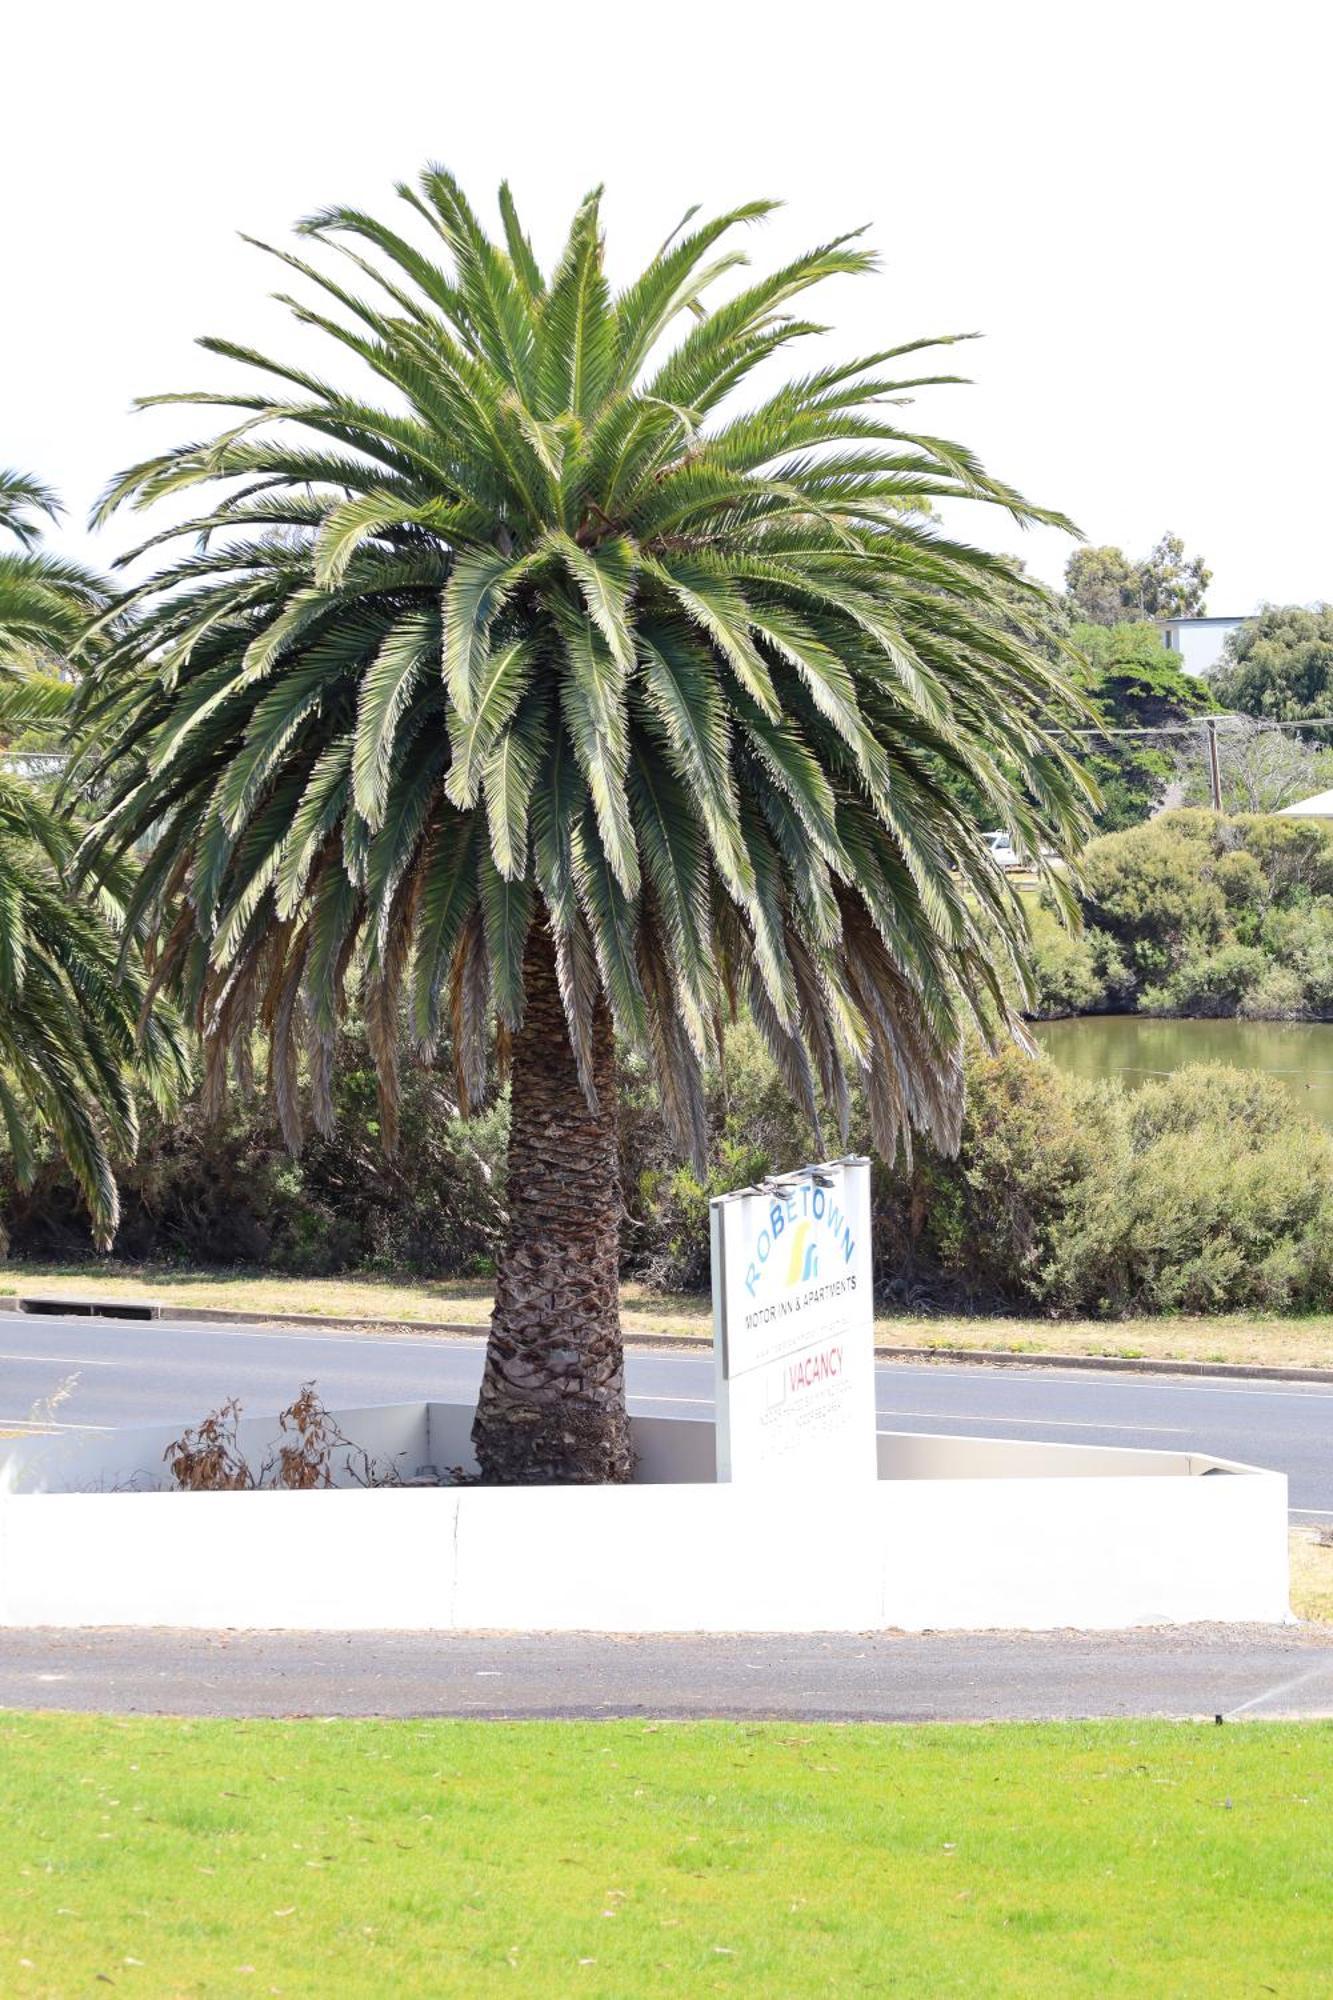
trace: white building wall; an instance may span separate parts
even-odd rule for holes
[[[1211,671],[1220,661],[1227,636],[1245,621],[1239,617],[1166,620],[1160,627],[1165,645],[1178,657],[1182,671],[1192,677],[1199,677]]]

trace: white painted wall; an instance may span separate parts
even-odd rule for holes
[[[4,1441],[0,1448],[0,1492],[99,1492],[122,1495],[129,1491],[170,1487],[163,1456],[182,1431],[180,1423],[113,1430],[71,1431]],[[470,1470],[476,1470],[468,1438],[471,1415],[459,1406],[437,1406],[441,1416],[439,1435],[432,1442],[429,1404],[413,1403],[335,1412],[339,1426],[360,1452],[336,1454],[333,1470],[338,1484],[354,1484],[361,1473],[360,1453],[369,1454],[378,1474],[411,1478],[441,1450],[440,1466],[454,1466],[464,1454]],[[242,1418],[237,1430],[238,1444],[248,1463],[257,1469],[284,1441],[275,1417]]]
[[[1188,1456],[981,1440],[880,1436],[880,1482],[853,1499],[823,1490],[754,1490],[707,1481],[708,1424],[636,1423],[644,1462],[677,1481],[618,1488],[343,1490],[325,1493],[0,1492],[0,1624],[343,1629],[725,1631],[1115,1627],[1150,1622],[1281,1620],[1287,1616],[1286,1478],[1252,1470],[1198,1476],[1221,1462]],[[459,1464],[468,1413],[459,1405],[344,1414],[344,1430],[380,1417],[383,1441],[413,1453],[424,1436],[437,1456]],[[152,1457],[122,1435],[121,1466]],[[61,1438],[47,1473],[72,1462]],[[29,1447],[21,1476],[30,1486],[39,1468]]]
[[[170,1489],[163,1456],[182,1428],[175,1425],[37,1435],[0,1442],[0,1493],[123,1493]],[[341,1431],[381,1469],[409,1479],[425,1468],[474,1474],[478,1469],[471,1442],[473,1403],[392,1404],[334,1413]],[[715,1434],[712,1422],[635,1417],[632,1421],[638,1483],[712,1482],[715,1477]],[[273,1417],[243,1418],[237,1429],[238,1446],[252,1468],[277,1452],[282,1436]],[[332,1464],[336,1486],[362,1484],[360,1453],[339,1453]]]
[[[1167,621],[1161,628],[1164,642],[1176,656],[1183,672],[1194,677],[1202,676],[1212,670],[1220,660],[1227,636],[1245,621],[1239,617],[1219,617],[1190,620]]]

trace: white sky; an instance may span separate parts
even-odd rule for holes
[[[290,354],[299,335],[265,299],[279,269],[236,239],[238,229],[281,242],[295,217],[336,200],[394,213],[393,185],[433,158],[449,165],[485,211],[504,174],[546,260],[586,187],[604,180],[612,277],[633,271],[695,200],[710,209],[766,194],[788,207],[748,240],[764,264],[865,221],[884,262],[877,277],[835,281],[814,298],[842,350],[864,350],[928,333],[980,329],[988,338],[961,352],[975,388],[928,392],[913,417],[977,448],[991,470],[1135,555],[1171,526],[1214,567],[1211,612],[1333,596],[1327,468],[1333,458],[1327,263],[1329,10],[1313,4],[1038,4],[875,0],[820,6],[510,0],[490,8],[293,0],[48,5],[7,14],[3,52],[4,305],[0,315],[0,461],[38,472],[64,491],[71,514],[63,545],[104,564],[135,536],[132,519],[89,541],[81,523],[105,476],[169,438],[202,434],[199,412],[130,413],[133,395],[220,379],[191,339],[216,332]],[[969,530],[1058,582],[1069,542],[970,513]]]

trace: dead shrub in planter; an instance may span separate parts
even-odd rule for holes
[[[293,1491],[333,1487],[332,1457],[336,1448],[358,1449],[347,1439],[318,1396],[314,1381],[305,1383],[292,1405],[278,1416],[283,1435],[291,1440],[280,1445],[276,1458],[267,1462],[264,1471],[272,1476],[260,1482]]]
[[[176,1488],[183,1491],[309,1490],[333,1488],[335,1453],[345,1452],[344,1471],[352,1483],[368,1487],[402,1483],[394,1466],[383,1466],[344,1434],[318,1394],[315,1382],[310,1380],[277,1419],[284,1441],[254,1470],[240,1449],[237,1428],[242,1408],[237,1398],[231,1398],[168,1446],[163,1455]]]
[[[176,1487],[186,1491],[228,1491],[252,1489],[257,1483],[241,1451],[236,1433],[242,1405],[233,1397],[169,1445],[163,1455]]]

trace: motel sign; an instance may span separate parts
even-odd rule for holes
[[[710,1205],[717,1423],[718,1481],[789,1484],[794,1481],[873,1482],[877,1475],[875,1416],[869,1161],[849,1158],[813,1167],[713,1200]]]

